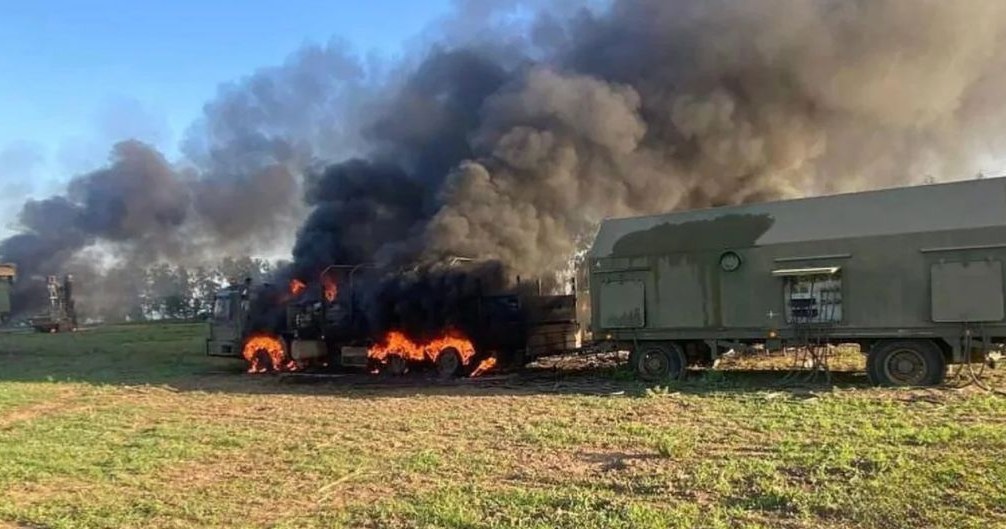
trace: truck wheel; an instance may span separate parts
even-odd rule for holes
[[[871,384],[887,386],[931,386],[941,384],[945,378],[947,366],[941,350],[932,342],[927,340],[909,341],[877,342],[867,357],[867,374]]]
[[[459,351],[453,347],[445,347],[437,356],[435,364],[438,376],[442,378],[450,378],[456,376],[460,370],[462,364]]]
[[[401,355],[394,354],[387,357],[386,368],[387,373],[393,376],[401,376],[407,373],[408,369],[408,363]]]
[[[684,353],[678,345],[673,343],[659,344],[643,344],[634,354],[633,368],[639,378],[648,381],[676,380],[681,378],[685,371],[686,362]]]

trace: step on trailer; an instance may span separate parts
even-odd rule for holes
[[[984,360],[986,354],[1006,339],[1006,312],[1004,308],[1004,264],[1006,260],[1006,178],[993,178],[603,221],[588,257],[589,303],[582,312],[594,340],[611,342],[631,351],[631,366],[645,380],[680,378],[687,366],[714,360],[721,353],[761,345],[768,349],[814,345],[857,343],[867,355],[867,374],[872,383],[887,385],[936,385],[944,380],[948,364]]]

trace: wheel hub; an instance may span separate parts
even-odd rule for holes
[[[657,351],[652,351],[645,354],[642,361],[643,370],[650,376],[660,376],[665,374],[669,368],[666,356]]]
[[[920,383],[923,379],[927,371],[925,359],[917,351],[905,349],[893,352],[884,366],[890,380],[897,383],[907,385],[914,385]]]

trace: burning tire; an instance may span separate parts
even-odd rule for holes
[[[249,363],[248,373],[255,373],[291,371],[298,371],[298,365],[289,357],[287,344],[281,337],[268,333],[257,333],[247,338],[242,348],[242,356]]]
[[[451,378],[456,376],[460,373],[462,366],[462,361],[460,353],[455,347],[447,347],[439,352],[435,362],[436,371],[439,377],[444,378]]]

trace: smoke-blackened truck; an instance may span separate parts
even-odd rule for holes
[[[537,283],[520,285],[505,292],[484,292],[475,280],[475,286],[436,302],[426,301],[426,307],[408,311],[416,320],[398,319],[395,325],[375,326],[374,321],[387,319],[373,314],[382,294],[374,292],[376,270],[364,265],[335,265],[327,267],[316,281],[292,279],[285,285],[252,285],[250,281],[221,290],[216,297],[207,348],[208,355],[245,358],[251,372],[299,370],[313,368],[346,368],[399,375],[418,368],[430,367],[443,377],[477,375],[499,364],[521,364],[539,356],[577,349],[580,345],[573,295],[541,295]],[[453,265],[453,275],[464,276],[464,265]],[[451,315],[446,318],[432,318],[432,313]]]

